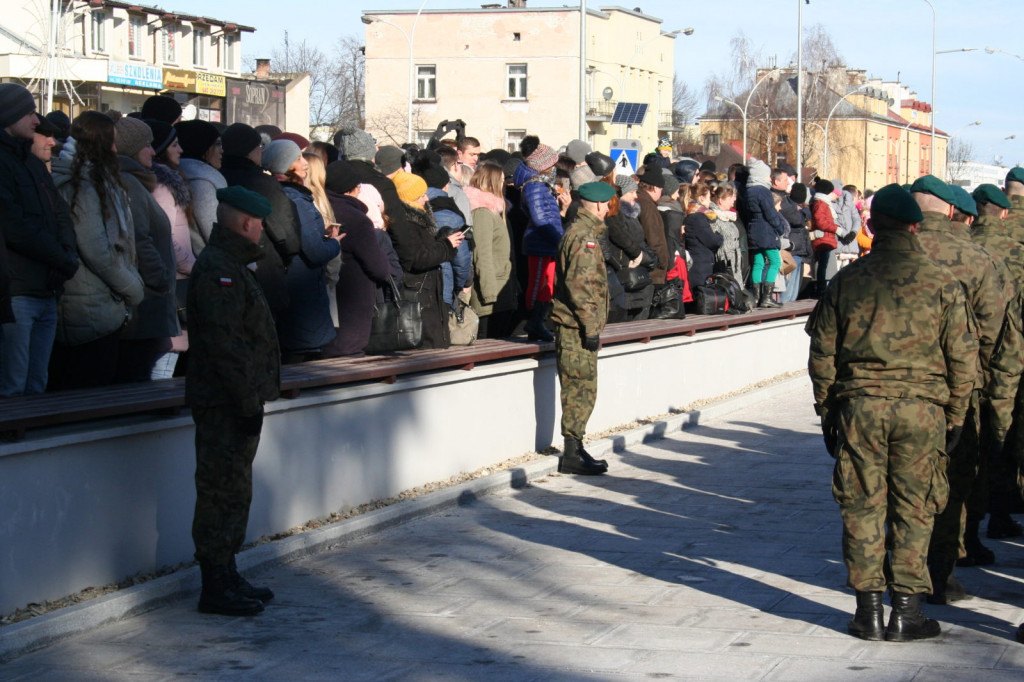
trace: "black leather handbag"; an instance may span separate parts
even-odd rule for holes
[[[631,292],[640,291],[653,283],[650,274],[650,270],[642,266],[625,268],[618,272],[619,280],[626,292]]]
[[[371,326],[370,340],[365,349],[366,354],[377,355],[397,351],[415,349],[422,341],[422,312],[417,293],[417,300],[408,300],[401,295],[392,277],[388,277],[393,299],[376,304]]]

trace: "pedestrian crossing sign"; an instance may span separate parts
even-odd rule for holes
[[[630,175],[635,174],[639,164],[642,146],[639,140],[633,139],[612,139],[611,146],[609,155],[615,165],[615,173],[618,175]]]

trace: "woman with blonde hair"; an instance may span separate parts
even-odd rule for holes
[[[503,166],[487,161],[478,165],[465,191],[472,209],[475,247],[472,258],[474,273],[470,304],[479,317],[479,338],[502,338],[511,335],[517,303],[516,283],[512,275],[513,270],[511,242],[506,222],[505,180]]]
[[[326,166],[322,157],[318,152],[304,151],[301,156],[307,161],[307,169],[305,179],[305,186],[311,193],[314,206],[323,218],[327,230],[338,224],[332,207],[326,193]],[[338,327],[335,289],[339,278],[342,256],[340,252],[325,265],[326,283],[331,315],[334,326]]]

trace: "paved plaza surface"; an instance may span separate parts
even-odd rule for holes
[[[917,643],[864,642],[845,634],[854,603],[841,560],[839,514],[830,492],[831,460],[825,451],[812,408],[808,381],[788,382],[791,388],[655,440],[607,456],[611,472],[602,478],[544,475],[522,488],[505,490],[310,557],[274,567],[257,577],[278,595],[259,617],[235,618],[199,615],[191,598],[87,632],[0,665],[1,680],[407,680],[632,680],[655,679],[744,680],[955,680],[1020,682],[1024,677],[1024,646],[1014,640],[1015,627],[1024,620],[1024,541],[986,541],[999,558],[995,567],[958,569],[957,576],[976,596],[955,606],[925,607],[944,627],[940,639]]]

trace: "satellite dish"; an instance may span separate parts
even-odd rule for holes
[[[608,101],[613,97],[613,91],[611,87],[605,87],[602,92],[603,100]]]

